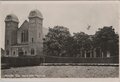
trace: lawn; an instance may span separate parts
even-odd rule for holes
[[[107,78],[111,77],[114,78],[119,77],[119,67],[113,66],[33,66],[31,67],[22,67],[14,68],[6,69],[2,69],[1,74],[2,78],[6,78],[4,77],[11,78],[45,78],[43,77],[48,78]]]

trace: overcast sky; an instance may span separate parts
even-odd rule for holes
[[[76,2],[58,2],[60,1],[54,2],[50,1],[52,2],[45,1],[47,2],[36,2],[32,3],[26,2],[5,2],[0,5],[0,37],[2,37],[0,41],[0,43],[2,43],[2,45],[0,45],[0,47],[4,47],[4,33],[5,27],[4,20],[6,16],[7,15],[11,13],[15,14],[19,19],[20,23],[19,22],[19,27],[24,21],[24,20],[28,19],[29,12],[34,9],[38,9],[42,14],[44,19],[43,22],[43,26],[47,28],[50,27],[52,27],[58,25],[68,27],[72,35],[73,32],[78,32],[82,31],[88,34],[93,34],[99,29],[97,28],[101,28],[104,26],[112,26],[114,27],[116,32],[118,32],[118,22],[119,24],[118,18],[119,14],[118,13],[118,4],[115,2]],[[88,25],[92,26],[91,27],[88,31],[87,29]]]

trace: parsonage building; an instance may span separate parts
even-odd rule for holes
[[[43,34],[42,30],[43,26],[42,27],[43,21],[43,17],[40,11],[36,9],[37,10],[33,10],[30,12],[28,17],[29,21],[25,20],[21,26],[19,27],[18,28],[19,20],[16,15],[12,14],[7,15],[5,19],[5,55],[3,56],[7,57],[11,57],[26,56],[38,56],[42,55],[43,43]]]

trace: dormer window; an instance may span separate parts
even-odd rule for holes
[[[31,16],[34,16],[35,15],[35,11],[32,11],[31,14]]]
[[[11,16],[9,15],[8,14],[7,19],[11,19]]]

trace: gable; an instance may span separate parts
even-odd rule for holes
[[[25,42],[27,42],[28,38],[28,36],[29,24],[27,20],[25,20],[18,30],[17,33],[17,40],[18,44],[24,43]],[[23,40],[23,35],[24,36],[24,42]],[[27,35],[27,36],[26,37],[26,35]]]
[[[19,30],[28,30],[29,26],[29,24],[27,20],[26,19],[20,27]]]

